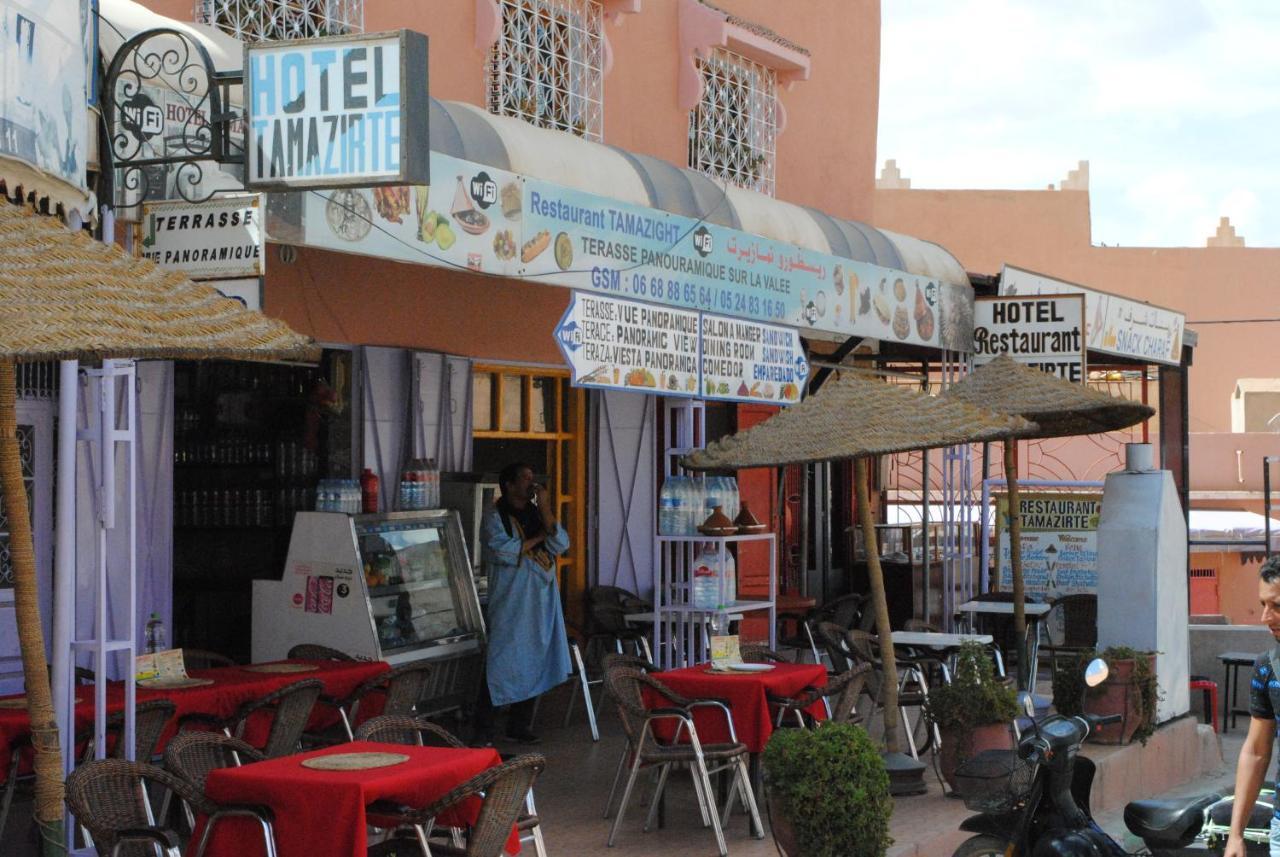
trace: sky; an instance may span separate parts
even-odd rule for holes
[[[1273,0],[882,0],[882,49],[877,172],[892,157],[913,188],[1043,189],[1060,183],[1081,159],[1089,161],[1093,243],[1129,246],[1203,246],[1225,214],[1249,246],[1280,247],[1280,4]]]

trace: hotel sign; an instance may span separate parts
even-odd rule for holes
[[[427,36],[406,30],[384,33],[245,45],[244,85],[247,108],[246,185],[253,191],[388,185],[429,185]]]
[[[1084,328],[1084,296],[1079,294],[1018,297],[983,297],[975,299],[974,363],[980,366],[1005,353],[1017,362],[1057,376],[1070,382],[1079,383],[1085,381],[1086,359]]]

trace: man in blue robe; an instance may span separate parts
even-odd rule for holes
[[[504,468],[499,477],[501,497],[484,515],[481,534],[483,563],[488,579],[488,643],[485,680],[481,687],[475,719],[478,743],[492,739],[494,708],[509,705],[506,737],[527,745],[538,741],[531,724],[536,700],[541,694],[567,680],[571,672],[566,633],[556,578],[556,557],[568,550],[569,540],[564,528],[557,522],[546,487],[536,483],[531,466],[517,462]]]

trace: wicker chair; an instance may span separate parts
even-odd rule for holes
[[[745,644],[740,646],[740,656],[743,662],[750,663],[792,663],[787,657],[763,644]]]
[[[114,759],[103,759],[86,763],[71,773],[66,782],[66,802],[78,823],[88,830],[100,857],[154,857],[157,850],[168,857],[182,857],[182,851],[177,835],[170,829],[152,824],[143,784],[152,784],[172,791],[207,816],[205,831],[194,853],[194,857],[203,855],[211,830],[222,819],[236,816],[252,818],[258,822],[268,857],[276,854],[272,815],[268,809],[258,806],[215,804],[181,778],[151,764]]]
[[[626,666],[652,673],[659,672],[658,666],[643,657],[621,654],[610,654],[603,657],[601,666],[605,676],[611,668]],[[625,746],[620,756],[607,800],[603,817],[607,819],[610,815],[614,797],[622,781],[626,766],[631,759],[634,748],[629,736],[624,732]],[[607,683],[601,699],[601,708],[605,706],[608,695]]]
[[[157,751],[161,737],[176,713],[176,705],[168,700],[157,699],[138,703],[135,708],[135,728],[134,759],[138,761],[150,761]],[[109,758],[124,759],[126,746],[122,738],[124,726],[124,712],[111,713],[106,719],[106,730],[110,740]],[[91,727],[83,731],[85,750],[82,759],[89,762],[96,754]]]
[[[237,767],[247,762],[257,762],[266,758],[264,754],[242,741],[216,732],[187,732],[175,736],[165,748],[164,759],[166,770],[184,781],[195,791],[203,796],[209,774],[215,770],[228,767]],[[195,822],[192,804],[184,798],[182,802],[185,816],[189,827],[194,833]]]
[[[421,717],[384,715],[367,720],[356,729],[354,740],[421,746],[444,746],[454,748],[465,748],[465,744],[446,729]],[[533,792],[530,787],[526,800],[525,810],[518,818],[516,824],[522,842],[533,841],[537,857],[547,857]]]
[[[358,709],[363,699],[376,694],[384,698],[382,713],[388,715],[410,715],[423,695],[433,668],[429,663],[419,661],[404,664],[367,680],[341,700],[326,696],[320,696],[320,702],[337,708],[345,731],[346,740],[354,740],[353,729],[358,717]]]
[[[180,731],[192,727],[207,730],[221,730],[227,735],[242,739],[247,721],[255,713],[268,711],[274,713],[268,737],[262,750],[267,758],[273,758],[297,752],[300,740],[313,708],[323,689],[323,683],[317,679],[308,679],[287,685],[260,698],[243,704],[231,717],[224,718],[202,713],[190,713],[179,719]]]
[[[320,644],[305,643],[296,645],[288,650],[287,658],[291,659],[314,660],[329,660],[345,662],[354,662],[358,659],[342,651]]]
[[[729,708],[719,700],[686,698],[667,687],[643,669],[617,664],[607,668],[605,677],[607,690],[615,702],[629,742],[634,749],[630,773],[608,837],[608,844],[612,847],[641,767],[658,768],[659,774],[644,829],[652,827],[671,766],[679,764],[689,766],[703,821],[713,828],[721,857],[728,854],[709,774],[730,771],[732,778],[723,813],[726,824],[735,799],[740,794],[750,814],[753,833],[763,839],[764,833],[747,769],[748,748],[738,741]],[[703,745],[698,736],[692,711],[699,707],[712,707],[721,711],[726,719],[730,742]],[[664,743],[652,730],[652,724],[661,720],[674,721],[678,724],[673,743]],[[651,689],[670,704],[647,710],[643,700],[644,688]],[[681,743],[682,734],[687,734],[688,743]]]
[[[424,856],[449,855],[456,857],[501,857],[512,828],[520,814],[522,805],[536,778],[546,766],[545,757],[535,754],[519,756],[480,773],[452,790],[434,803],[419,809],[397,807],[379,802],[369,806],[370,813],[415,831],[417,842]],[[451,808],[477,796],[483,799],[478,818],[471,830],[465,848],[427,841],[436,817]]]
[[[798,726],[804,728],[824,722],[847,723],[863,725],[868,718],[870,709],[875,706],[866,706],[861,713],[857,708],[857,703],[865,688],[872,669],[871,664],[863,662],[855,665],[845,672],[831,677],[824,687],[808,687],[795,696],[785,697],[766,693],[769,702],[777,707],[776,724],[782,727],[787,717],[795,717]],[[826,721],[815,721],[806,710],[820,700],[826,700],[829,715]]]
[[[233,667],[238,666],[237,662],[228,656],[208,650],[183,648],[183,661],[185,666],[190,669],[205,669],[223,667]]]
[[[936,726],[931,728],[925,717],[923,708],[928,691],[928,673],[939,665],[936,659],[918,657],[908,651],[895,651],[895,658],[899,684],[898,705],[910,753],[915,758],[926,752],[935,741],[940,745],[940,735]],[[846,650],[852,663],[869,662],[873,669],[869,682],[875,689],[872,694],[878,705],[882,703],[883,666],[880,654],[878,636],[867,631],[853,629],[845,633]],[[913,724],[907,710],[916,709],[916,719]]]
[[[1051,676],[1060,658],[1075,657],[1095,648],[1097,643],[1097,595],[1089,593],[1079,593],[1062,596],[1053,602],[1051,607],[1039,623],[1040,644],[1039,651],[1048,658]],[[1055,630],[1060,623],[1063,629],[1061,641],[1055,639]]]
[[[356,728],[353,740],[420,746],[443,746],[453,748],[465,748],[465,744],[446,729],[424,718],[405,715],[381,715],[369,719]]]

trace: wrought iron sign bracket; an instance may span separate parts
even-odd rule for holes
[[[243,72],[217,72],[206,47],[186,33],[168,27],[141,32],[124,43],[114,57],[105,77],[103,106],[112,164],[119,172],[119,185],[139,202],[171,195],[168,191],[189,202],[203,202],[216,192],[202,189],[206,163],[228,165],[244,164],[243,127],[235,127],[243,119],[242,110],[230,108],[230,89],[243,83]],[[166,188],[171,171],[173,187]]]

